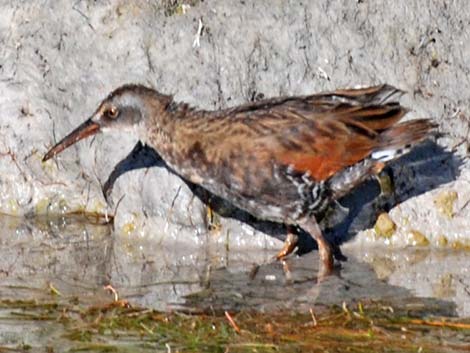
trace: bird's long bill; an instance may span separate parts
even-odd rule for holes
[[[70,134],[65,137],[48,151],[43,158],[43,161],[46,161],[58,154],[71,145],[82,139],[95,134],[99,131],[100,125],[94,122],[90,119],[88,119],[74,130]]]

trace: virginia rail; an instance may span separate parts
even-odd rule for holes
[[[184,103],[174,102],[173,97],[139,85],[123,85],[102,101],[92,116],[49,150],[42,160],[48,160],[79,140],[102,131],[126,128],[145,144],[153,148],[173,170],[183,178],[208,190],[258,218],[286,224],[291,231],[297,225],[310,234],[318,243],[321,269],[328,274],[333,268],[333,247],[324,237],[316,219],[332,201],[339,199],[367,178],[380,172],[386,163],[406,153],[415,145],[427,137],[435,126],[431,121],[423,119],[398,122],[408,111],[395,100],[401,91],[388,85],[357,89],[350,89],[304,96],[274,98],[218,111],[197,110]],[[294,250],[298,239],[294,232],[288,231],[287,241],[277,257],[282,258]]]

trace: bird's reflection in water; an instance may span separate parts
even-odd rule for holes
[[[208,246],[189,248],[168,245],[163,247],[150,238],[125,236],[113,233],[109,226],[90,224],[77,219],[47,220],[36,221],[0,216],[2,246],[0,250],[0,292],[3,298],[27,298],[46,299],[50,297],[49,283],[61,292],[61,299],[76,297],[85,302],[109,300],[102,289],[104,285],[111,284],[118,292],[120,297],[129,300],[133,305],[149,307],[161,310],[176,309],[195,311],[218,310],[284,310],[304,311],[310,307],[362,301],[382,301],[398,306],[405,306],[411,303],[425,307],[432,304],[437,313],[456,314],[456,306],[451,300],[462,300],[456,294],[448,293],[447,300],[415,298],[411,291],[399,287],[399,281],[394,279],[396,286],[387,284],[384,279],[395,276],[393,272],[382,273],[379,278],[374,270],[383,252],[376,252],[373,266],[356,260],[362,251],[348,251],[348,259],[335,274],[319,282],[317,277],[318,255],[315,251],[300,257],[291,257],[284,262],[272,261],[273,251],[252,251],[228,250],[224,247]],[[413,276],[413,271],[421,266],[436,268],[431,262],[433,258],[429,255],[424,257],[416,257],[416,262],[408,265],[409,276]],[[466,280],[460,270],[464,265],[442,268],[447,272],[454,269],[454,277]],[[449,253],[446,261],[464,261],[464,257],[455,258],[455,254]],[[406,265],[402,258],[397,258],[399,263],[391,264],[398,268]],[[439,292],[420,292],[421,296],[432,296]],[[457,302],[459,311],[465,303]],[[443,262],[442,256],[435,261]]]

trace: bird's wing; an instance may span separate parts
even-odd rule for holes
[[[227,126],[224,136],[223,151],[219,152],[220,158],[252,158],[252,154],[259,157],[260,162],[273,162],[291,167],[300,172],[307,172],[317,181],[326,180],[335,173],[366,158],[378,144],[377,136],[397,122],[407,111],[398,103],[385,101],[400,91],[388,86],[379,86],[365,89],[354,89],[303,97],[295,97],[262,102],[236,108],[230,111],[230,122]]]

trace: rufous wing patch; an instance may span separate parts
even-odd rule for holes
[[[341,165],[340,165],[333,159],[327,156],[323,155],[292,154],[293,155],[284,155],[281,159],[282,163],[293,167],[293,169],[299,172],[308,172],[312,178],[318,181],[326,180],[330,177],[336,172],[341,169]]]
[[[371,152],[374,146],[373,140],[358,135],[354,135],[350,137],[341,136],[338,140],[324,139],[320,139],[308,141],[301,141],[305,148],[301,151],[284,150],[276,157],[284,165],[292,166],[297,172],[308,172],[312,178],[318,181],[326,180],[339,171],[360,161],[367,157]]]

